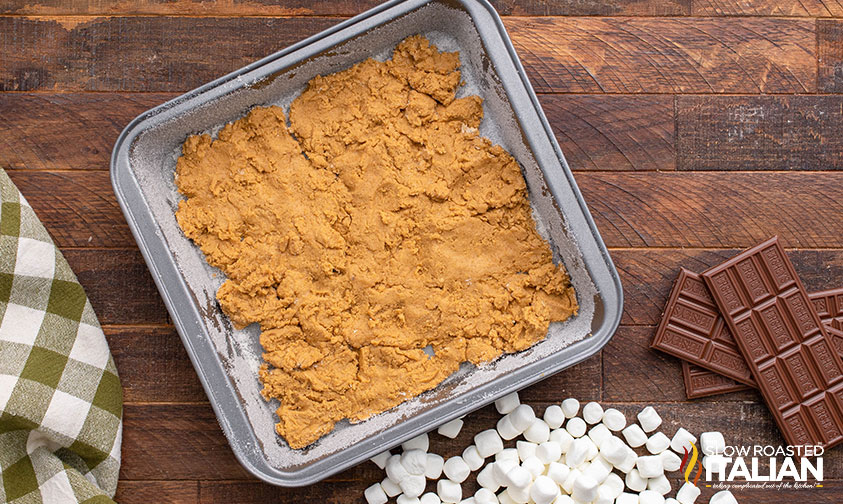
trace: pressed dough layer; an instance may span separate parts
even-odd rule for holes
[[[537,233],[519,166],[509,154],[476,132],[483,115],[480,97],[454,98],[461,80],[458,53],[443,53],[419,35],[400,42],[389,61],[366,60],[347,70],[311,80],[306,90],[291,104],[289,127],[282,107],[257,108],[221,130],[216,140],[207,134],[188,137],[176,165],[176,184],[184,197],[175,216],[186,235],[200,247],[209,263],[225,272],[226,280],[216,294],[223,310],[238,327],[259,322],[265,363],[259,371],[264,397],[279,399],[277,432],[294,448],[304,447],[330,431],[338,420],[360,421],[436,386],[466,361],[477,364],[529,347],[546,336],[550,321],[562,321],[577,313],[576,297],[564,267],[552,264],[550,247]]]

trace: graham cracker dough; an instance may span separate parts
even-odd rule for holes
[[[311,80],[306,90],[291,104],[289,128],[282,107],[257,108],[221,130],[216,140],[207,134],[188,137],[176,167],[176,186],[185,197],[175,215],[184,233],[200,247],[210,265],[220,268],[227,278],[216,295],[223,310],[238,327],[260,322],[264,363],[259,372],[265,399],[279,398],[277,431],[294,448],[305,447],[330,431],[338,420],[360,421],[438,385],[465,361],[478,364],[527,348],[545,337],[550,321],[562,321],[578,312],[576,297],[564,267],[553,265],[549,245],[537,234],[519,165],[509,154],[477,133],[483,112],[480,97],[454,98],[460,82],[459,53],[441,53],[420,35],[400,42],[389,61],[366,60],[347,70]]]

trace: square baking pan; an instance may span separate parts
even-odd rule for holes
[[[110,166],[115,194],[235,456],[248,471],[264,481],[283,486],[304,486],[343,470],[397,444],[590,357],[608,342],[618,325],[623,308],[620,280],[498,15],[485,0],[390,1],[144,113],[129,124],[116,142]],[[458,96],[477,94],[483,98],[484,116],[479,132],[512,153],[522,168],[538,230],[550,242],[555,262],[563,262],[572,279],[580,306],[579,314],[566,322],[551,324],[546,339],[528,349],[477,367],[465,364],[442,384],[385,412],[359,423],[339,422],[333,431],[305,449],[293,450],[274,431],[276,403],[263,401],[257,376],[261,352],[256,324],[238,331],[222,313],[214,295],[224,276],[205,262],[200,250],[181,233],[174,216],[180,198],[172,177],[181,145],[188,135],[204,132],[215,134],[221,126],[246,114],[254,106],[274,104],[287,107],[313,77],[343,70],[367,58],[386,59],[400,40],[420,32],[444,51],[459,50],[464,84]]]

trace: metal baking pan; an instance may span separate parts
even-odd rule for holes
[[[116,142],[111,162],[111,177],[116,196],[235,456],[247,470],[262,480],[281,486],[304,486],[343,470],[401,442],[575,364],[598,352],[613,335],[622,314],[622,292],[619,278],[498,15],[485,0],[409,0],[388,2],[144,113],[129,124]],[[274,430],[276,405],[262,400],[257,375],[261,352],[256,325],[237,331],[221,312],[214,296],[223,276],[205,263],[200,251],[180,232],[173,214],[180,199],[172,179],[180,147],[187,136],[198,132],[214,133],[224,124],[240,117],[255,105],[288,105],[314,76],[343,70],[369,57],[386,58],[401,39],[416,33],[424,34],[442,50],[459,50],[464,81],[463,94],[479,94],[484,100],[485,117],[479,131],[508,150],[521,165],[540,232],[549,240],[556,261],[564,262],[576,289],[581,312],[569,321],[552,324],[546,339],[530,348],[476,368],[467,364],[434,389],[356,425],[343,421],[330,433],[306,449],[292,451]]]

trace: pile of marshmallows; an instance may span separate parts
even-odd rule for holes
[[[615,408],[604,409],[596,402],[586,403],[579,418],[580,402],[572,398],[547,408],[542,418],[537,418],[531,406],[521,403],[516,392],[495,401],[496,409],[503,415],[496,428],[483,431],[474,437],[474,444],[465,449],[462,455],[444,460],[442,456],[427,452],[430,443],[426,433],[402,444],[402,454],[381,453],[370,460],[386,471],[388,477],[366,489],[364,494],[368,504],[383,504],[396,495],[398,504],[438,504],[442,503],[481,504],[694,504],[701,491],[693,484],[685,483],[673,498],[664,498],[671,490],[671,484],[664,472],[679,471],[685,449],[689,452],[697,437],[680,427],[671,439],[661,432],[654,432],[663,421],[653,407],[647,406],[637,416],[639,424],[628,425],[624,414]],[[721,454],[725,447],[724,436],[716,431],[701,434],[701,451],[707,455]],[[482,468],[475,479],[481,488],[471,497],[463,499],[461,483],[474,471]],[[463,422],[459,418],[438,428],[440,434],[452,439],[458,435]],[[709,504],[738,504],[729,490],[713,494]],[[437,480],[436,493],[424,493],[428,479]],[[504,448],[503,442],[523,435],[514,448]],[[643,446],[650,454],[639,456],[633,449]],[[485,463],[492,456],[494,461]]]

